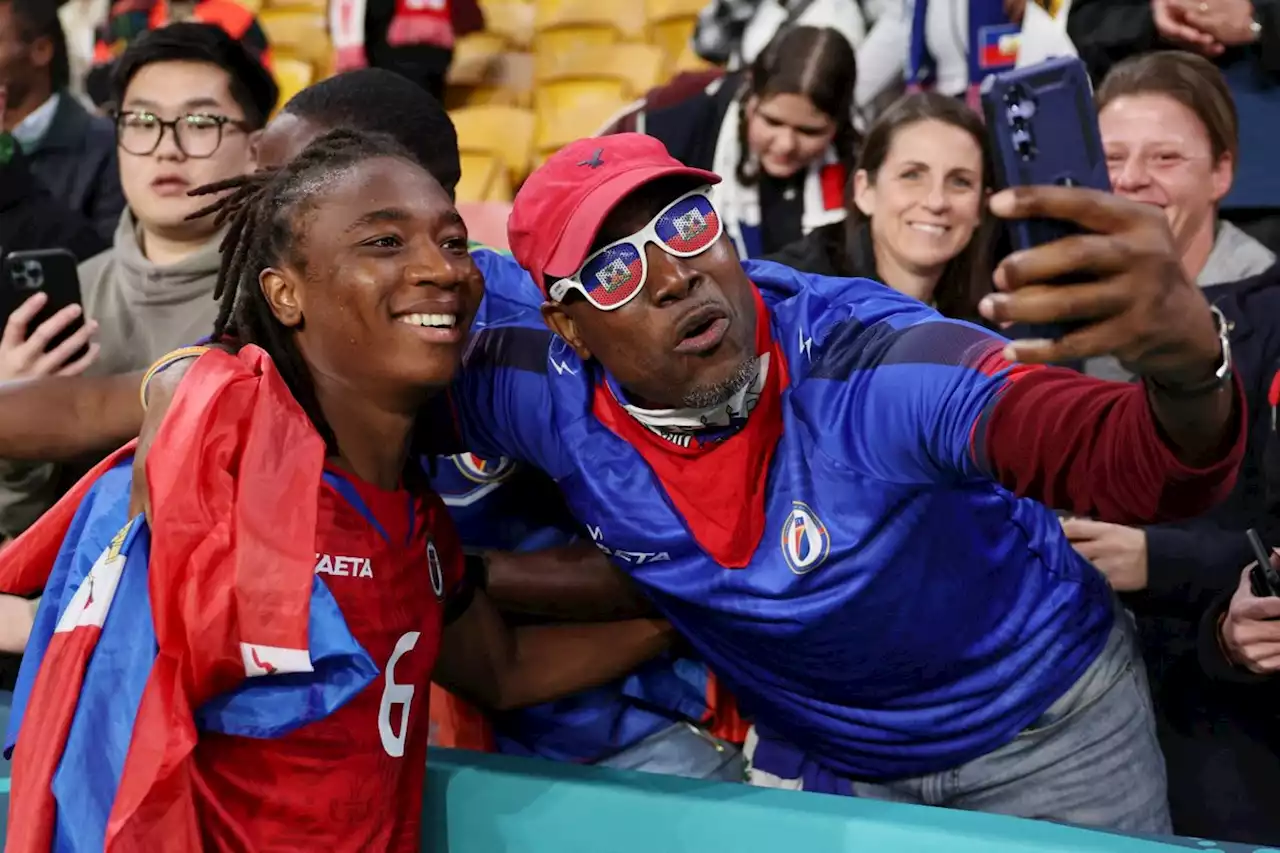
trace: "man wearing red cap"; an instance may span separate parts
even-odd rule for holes
[[[1007,341],[871,281],[811,276],[768,262],[739,262],[711,200],[716,175],[682,166],[650,137],[622,134],[572,143],[532,174],[517,197],[508,227],[513,254],[543,291],[546,330],[495,322],[474,334],[457,386],[420,418],[424,427],[457,426],[454,443],[431,449],[522,461],[551,475],[600,550],[630,574],[755,718],[749,749],[754,782],[1149,832],[1169,830],[1164,773],[1134,639],[1103,577],[1071,549],[1050,506],[1122,524],[1197,514],[1229,491],[1243,451],[1242,403],[1221,318],[1183,275],[1162,216],[1146,207],[1087,189],[1035,188],[997,194],[990,204],[996,216],[1068,219],[1090,232],[1013,255],[1001,264],[982,312],[995,323],[1082,323],[1059,341]],[[1108,383],[1042,364],[1112,353],[1144,379],[1140,384]],[[1042,286],[1070,274],[1083,284]]]
[[[478,454],[518,459],[550,473],[601,550],[627,569],[757,721],[749,746],[756,782],[1151,832],[1168,831],[1163,765],[1130,629],[1103,578],[1071,549],[1050,506],[1120,523],[1196,514],[1227,492],[1242,454],[1241,402],[1219,316],[1181,273],[1163,220],[1146,208],[1103,193],[1063,188],[1020,189],[991,199],[996,216],[1071,219],[1089,233],[1016,254],[1002,262],[982,311],[994,323],[1084,321],[1061,340],[1009,342],[979,327],[943,318],[926,306],[872,281],[821,278],[765,262],[740,263],[715,211],[712,174],[682,166],[649,137],[625,134],[572,143],[533,174],[517,196],[509,224],[511,251],[547,296],[542,313],[553,335],[527,328],[492,326],[477,332],[450,403],[464,445]],[[1043,364],[1112,352],[1144,378],[1141,384],[1106,383]],[[1072,272],[1088,280],[1073,286],[1039,284]]]

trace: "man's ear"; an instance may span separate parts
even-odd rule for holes
[[[271,267],[263,270],[259,277],[259,284],[273,314],[282,325],[292,328],[301,325],[303,318],[302,294],[298,284],[298,277],[290,270]]]
[[[552,302],[544,302],[541,307],[541,312],[545,323],[550,330],[569,344],[582,361],[588,361],[592,356],[591,352],[583,342],[578,330],[576,323],[561,304]]]

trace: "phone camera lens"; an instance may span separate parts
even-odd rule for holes
[[[11,278],[16,289],[23,291],[35,291],[41,289],[44,283],[43,268],[37,260],[24,260],[21,266],[15,266],[11,268]]]

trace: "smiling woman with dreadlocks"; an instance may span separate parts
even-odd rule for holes
[[[410,429],[425,399],[451,381],[484,285],[467,251],[466,228],[441,186],[390,139],[339,130],[318,139],[286,167],[204,189],[222,197],[208,209],[228,224],[218,287],[221,304],[216,331],[246,344],[237,355],[211,349],[191,367],[145,464],[152,497],[152,524],[127,520],[128,454],[111,458],[5,555],[63,595],[46,594],[18,690],[28,692],[15,754],[10,850],[134,849],[417,851],[427,740],[427,697],[430,678],[489,707],[504,708],[545,700],[616,677],[666,648],[670,628],[645,619],[607,625],[507,627],[483,591],[467,585],[457,541],[442,504],[411,465]],[[123,649],[157,648],[156,658],[126,669],[75,653],[69,642]],[[76,543],[69,568],[57,554],[64,540]],[[85,685],[76,698],[57,688],[78,679]]]

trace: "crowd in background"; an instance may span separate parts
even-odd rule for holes
[[[819,277],[873,279],[952,318],[1015,337],[980,311],[1010,238],[986,204],[994,188],[991,143],[974,104],[983,77],[1013,67],[1033,39],[1056,39],[1050,52],[1075,51],[1089,69],[1113,192],[1163,211],[1185,275],[1221,313],[1248,412],[1246,447],[1234,487],[1219,504],[1189,521],[1123,524],[1063,515],[1065,537],[1117,592],[1145,666],[1136,691],[1149,694],[1159,751],[1145,769],[1166,774],[1169,814],[1178,835],[1280,844],[1280,814],[1271,801],[1280,784],[1280,603],[1255,594],[1244,568],[1254,559],[1243,531],[1255,527],[1268,545],[1280,545],[1280,439],[1275,424],[1280,391],[1280,177],[1269,156],[1280,125],[1280,4],[1273,0],[878,0],[714,0],[699,13],[691,44],[706,63],[681,72],[610,117],[600,136],[639,133],[655,138],[682,164],[720,177],[708,196],[737,255]],[[0,342],[0,389],[32,391],[0,403],[0,541],[15,539],[36,522],[102,454],[66,455],[58,444],[84,421],[127,439],[141,414],[108,415],[91,394],[75,412],[40,407],[39,388],[51,377],[84,376],[105,394],[137,389],[137,375],[166,355],[224,330],[233,304],[215,291],[226,268],[227,221],[199,214],[209,202],[189,191],[288,163],[318,134],[337,128],[390,134],[451,194],[466,176],[446,107],[455,40],[498,13],[482,4],[329,1],[335,74],[283,99],[277,52],[251,6],[232,0],[62,0],[0,0],[0,128],[16,144],[0,148],[0,252],[66,248],[79,260],[80,303],[36,324],[44,297],[33,296],[8,318]],[[691,647],[653,657],[637,652],[629,675],[563,698],[544,684],[471,702],[433,687],[435,742],[513,754],[707,778],[822,789],[755,761],[769,739]],[[463,453],[435,458],[430,479],[459,528],[469,573],[516,625],[543,625],[577,617],[571,605],[552,598],[533,608],[520,590],[520,572],[555,574],[603,548],[616,564],[642,565],[660,555],[607,548],[599,532],[576,522],[552,479],[504,459]],[[37,601],[0,597],[0,647],[15,653],[0,670],[10,690]],[[498,252],[471,246],[490,291],[475,328],[502,312]],[[1087,376],[1130,383],[1136,371],[1110,356],[1069,365]],[[315,571],[331,578],[356,571],[340,562]],[[932,569],[959,574],[976,567],[953,564]]]

